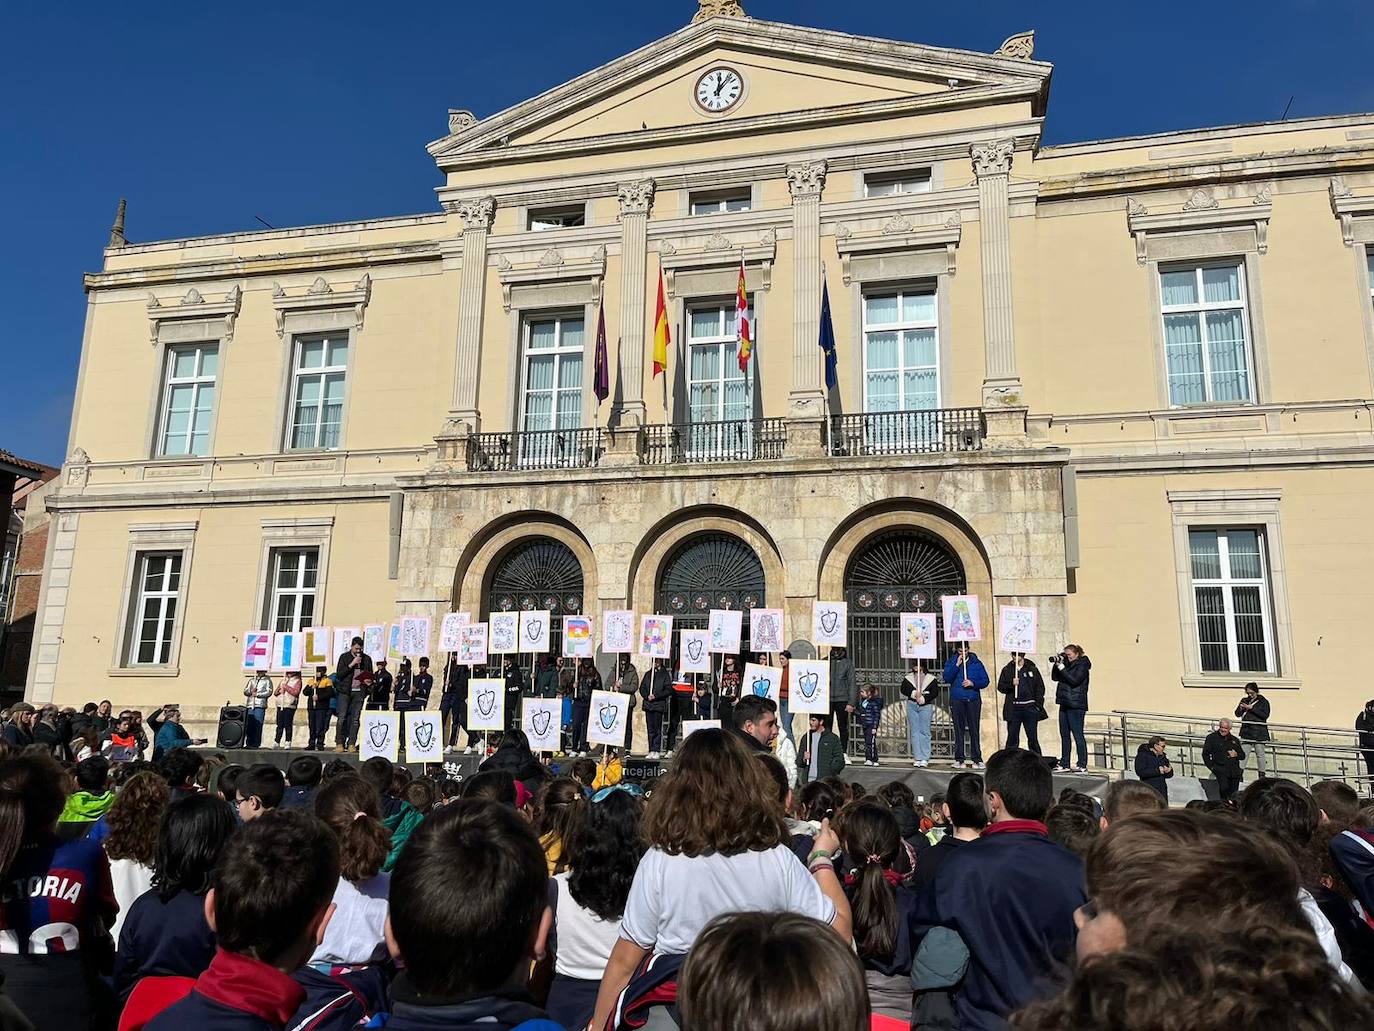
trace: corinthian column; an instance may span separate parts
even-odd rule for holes
[[[1013,159],[1014,143],[1010,139],[972,145],[971,154],[979,191],[981,262],[985,344],[985,377],[982,390],[983,409],[1022,408],[1022,387],[1017,370],[1013,311],[1008,190],[1008,178]]]
[[[620,334],[617,355],[618,403],[613,402],[610,421],[613,426],[627,427],[643,425],[646,419],[646,409],[643,397],[643,367],[646,335],[647,239],[647,221],[655,191],[655,181],[649,179],[620,185],[618,191],[621,240]]]
[[[826,178],[827,164],[824,160],[788,166],[787,173],[793,216],[794,304],[793,367],[788,409],[788,419],[821,420],[824,415],[824,397],[820,380],[821,354],[818,343],[821,286],[819,202]]]
[[[485,294],[487,243],[495,206],[494,198],[488,196],[460,202],[457,211],[464,224],[454,382],[447,430],[456,431],[461,427],[476,433],[480,425],[480,414],[477,406]]]

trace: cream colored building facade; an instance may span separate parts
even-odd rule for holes
[[[1228,714],[1247,679],[1262,682],[1279,721],[1346,725],[1371,693],[1356,674],[1374,596],[1374,309],[1374,116],[1343,116],[1042,147],[1051,69],[1020,36],[987,55],[765,22],[721,11],[579,78],[483,120],[457,109],[429,151],[445,176],[432,214],[133,245],[116,233],[101,270],[86,276],[87,317],[67,466],[48,504],[54,516],[29,698],[216,706],[239,692],[240,635],[248,627],[340,626],[517,605],[568,611],[670,611],[692,626],[717,604],[784,608],[788,637],[805,650],[814,599],[847,599],[860,676],[896,684],[896,615],[964,589],[983,600],[986,658],[993,667],[992,617],[1002,603],[1038,606],[1042,655],[1074,639],[1093,657],[1093,709]],[[744,260],[758,343],[747,378],[734,371],[733,290]],[[651,375],[652,320],[662,269],[673,341],[666,375]],[[839,382],[827,391],[818,336],[823,281],[834,313]],[[593,392],[597,314],[605,308],[611,396],[599,406]],[[995,739],[998,704],[987,702],[984,735]]]

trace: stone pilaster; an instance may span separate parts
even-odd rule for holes
[[[646,338],[647,222],[655,191],[655,182],[649,179],[619,185],[618,192],[621,233],[621,272],[620,335],[617,356],[618,402],[613,402],[610,418],[611,426],[642,426],[646,420],[646,409],[643,394],[643,369]]]
[[[820,454],[824,451],[822,429],[825,412],[825,399],[821,383],[821,354],[818,344],[821,285],[819,205],[828,167],[824,160],[789,166],[787,172],[793,217],[794,297],[793,371],[788,403],[788,440],[789,456]]]
[[[989,440],[1001,436],[1019,421],[1020,436],[1024,437],[1024,409],[1021,384],[1017,370],[1013,313],[1008,182],[1015,144],[1009,139],[973,145],[971,153],[979,190],[981,257],[986,369],[982,392],[982,404],[985,411],[999,411],[996,430],[989,424]],[[1004,418],[1019,410],[1019,417]]]
[[[459,203],[457,211],[464,223],[458,323],[453,396],[445,435],[456,435],[460,427],[475,433],[480,428],[480,413],[477,405],[485,297],[487,243],[495,207],[494,197],[486,196]]]

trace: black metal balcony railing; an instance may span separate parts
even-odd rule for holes
[[[736,420],[719,422],[652,425],[646,427],[644,463],[650,465],[742,461],[783,458],[786,438],[785,420],[777,417],[755,420]]]
[[[830,423],[830,452],[835,455],[870,455],[981,451],[983,443],[983,426],[981,409],[970,407],[878,413],[867,413],[833,416]]]
[[[542,431],[524,431],[473,434],[468,441],[467,468],[477,471],[506,471],[524,469],[562,468],[588,468],[596,466],[603,451],[601,428],[580,428]]]

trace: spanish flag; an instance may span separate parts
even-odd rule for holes
[[[737,289],[735,317],[736,321],[737,353],[739,370],[747,372],[753,347],[752,343],[749,316],[748,299],[746,287],[745,270],[743,254],[741,254]]]
[[[655,317],[652,358],[653,364],[653,377],[657,376],[665,371],[668,363],[668,346],[670,342],[670,333],[666,305],[664,279],[662,269],[660,268]]]

